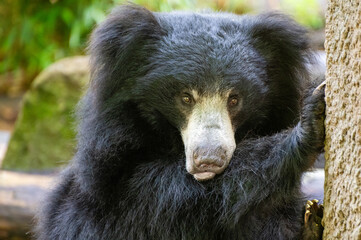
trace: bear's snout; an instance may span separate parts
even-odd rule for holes
[[[199,169],[200,170],[205,170],[210,169],[208,170],[217,169],[223,167],[226,162],[227,157],[227,153],[226,149],[221,146],[211,146],[209,147],[196,147],[193,153],[193,159],[195,167]]]
[[[227,101],[228,97],[223,97],[218,94],[202,96],[197,98],[198,102],[196,102],[191,112],[187,118],[187,124],[181,129],[181,133],[185,149],[186,161],[186,168],[189,173],[193,175],[196,180],[201,181],[211,180],[215,175],[223,172],[229,164],[236,146],[234,135],[234,131],[227,107]]]
[[[226,148],[220,145],[216,146],[210,144],[207,146],[199,146],[194,148],[191,161],[192,161],[192,166],[189,172],[194,176],[196,180],[200,181],[204,181],[212,179],[215,175],[223,172],[228,165],[230,156],[232,155],[232,153],[228,153]]]
[[[228,164],[226,151],[223,147],[211,148],[202,148],[198,147],[194,150],[193,157],[193,166],[192,173],[196,180],[201,181],[212,179],[216,174],[220,174],[224,171]]]

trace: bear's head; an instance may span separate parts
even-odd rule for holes
[[[200,14],[179,12],[171,13],[153,13],[143,8],[132,5],[127,5],[114,10],[107,20],[99,26],[93,34],[90,47],[92,70],[92,81],[90,90],[95,97],[95,101],[101,111],[109,113],[116,112],[122,104],[131,102],[151,128],[162,134],[167,125],[171,126],[182,140],[186,159],[185,164],[187,171],[200,181],[212,179],[215,175],[223,172],[230,162],[237,145],[243,138],[272,134],[288,127],[295,123],[298,113],[301,82],[309,76],[305,64],[308,60],[309,52],[304,30],[287,17],[279,14],[266,14],[255,17],[216,13],[204,13]]]

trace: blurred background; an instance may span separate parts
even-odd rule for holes
[[[83,92],[89,77],[86,53],[87,40],[93,28],[104,19],[111,8],[124,2],[120,0],[41,0],[0,0],[0,239],[30,239],[31,220],[41,197],[53,180],[59,169],[71,159],[75,148],[75,130],[74,109]],[[325,70],[325,55],[323,51],[324,35],[324,15],[326,8],[326,0],[178,0],[134,0],[133,2],[154,11],[193,10],[211,9],[217,11],[226,11],[238,14],[255,14],[266,11],[279,10],[291,15],[301,24],[309,29],[312,46],[318,54],[318,66],[312,66],[316,75],[323,74]],[[310,196],[322,198],[323,177],[322,162],[315,171],[304,177],[304,189]]]

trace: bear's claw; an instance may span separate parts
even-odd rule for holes
[[[314,89],[313,94],[314,95],[320,94],[318,93],[322,91],[324,92],[324,89],[326,85],[326,82],[324,81]]]
[[[313,199],[315,200],[308,200],[305,208],[304,221],[304,228],[305,230],[304,235],[304,239],[316,240],[317,239],[322,239],[323,227],[322,223],[323,211],[324,208],[322,204],[318,204],[319,200]]]

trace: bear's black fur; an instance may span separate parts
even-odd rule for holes
[[[80,122],[77,152],[72,162],[63,173],[57,186],[48,197],[38,218],[37,237],[41,239],[167,239],[300,239],[302,234],[302,212],[303,200],[299,189],[301,174],[310,167],[323,147],[323,112],[324,106],[322,89],[301,99],[302,84],[306,82],[309,74],[306,67],[311,56],[304,29],[282,14],[273,13],[256,16],[239,16],[221,13],[152,13],[145,9],[134,5],[126,5],[115,9],[105,21],[93,33],[89,49],[91,56],[91,81],[87,93],[80,104],[79,118]],[[236,148],[228,166],[224,172],[205,182],[199,182],[186,170],[184,147],[180,131],[187,123],[187,112],[178,107],[177,98],[184,89],[196,89],[200,92],[214,93],[221,90],[236,89],[242,97],[242,108],[231,116],[235,136]]]

